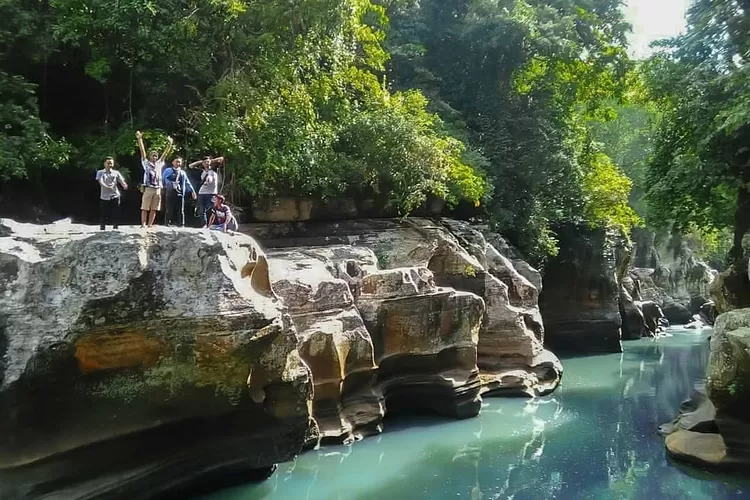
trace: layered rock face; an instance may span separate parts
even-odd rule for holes
[[[668,322],[664,313],[660,306],[654,301],[643,300],[640,288],[640,281],[633,279],[631,275],[627,274],[620,279],[620,310],[623,323],[622,328],[622,340],[635,340],[645,337],[656,337],[663,333]]]
[[[750,309],[742,309],[723,314],[718,317],[711,339],[707,382],[706,387],[708,396],[698,393],[685,403],[675,421],[662,427],[662,431],[666,434],[666,448],[674,458],[705,467],[733,470],[745,472],[750,469]]]
[[[291,459],[300,449],[310,426],[311,378],[307,367],[298,355],[296,331],[282,304],[271,291],[266,260],[251,237],[185,230],[129,230],[103,232],[64,223],[45,226],[20,225],[6,220],[0,224],[0,498],[153,498],[185,489],[193,494],[214,481],[230,482],[269,474],[277,462]]]
[[[461,381],[473,361],[479,368],[483,392],[536,395],[549,393],[558,385],[562,371],[559,360],[543,348],[544,330],[537,302],[539,292],[533,282],[542,282],[538,272],[524,263],[518,267],[487,240],[502,241],[499,236],[461,222],[444,219],[437,222],[416,218],[401,222],[393,220],[365,220],[334,223],[274,224],[250,224],[242,228],[256,237],[266,246],[278,249],[296,247],[294,251],[314,255],[322,251],[333,252],[332,246],[349,246],[334,249],[340,257],[331,258],[337,273],[332,275],[350,283],[352,299],[347,299],[337,308],[342,308],[352,300],[360,311],[371,338],[380,382],[385,372],[396,380],[400,353],[408,350],[386,348],[385,339],[397,337],[391,333],[397,330],[408,332],[418,327],[434,333],[436,317],[447,317],[443,311],[455,308],[450,303],[457,300],[466,304],[472,302],[462,294],[448,300],[443,289],[432,291],[431,278],[437,286],[475,294],[483,299],[485,306],[478,332],[477,358],[472,359],[470,348],[446,349],[455,339],[436,346],[415,344],[409,348],[428,349],[431,357],[438,352],[436,366],[447,356],[451,355],[451,363],[461,367],[455,380]],[[410,291],[406,297],[383,298],[382,294],[391,288]],[[386,288],[376,287],[377,293],[368,293],[364,285],[372,280],[390,283]],[[428,299],[412,293],[414,285],[398,284],[410,281],[419,283]],[[432,342],[448,333],[447,326],[441,326],[439,335],[422,336]],[[406,405],[415,394],[406,393],[400,399]],[[402,339],[418,339],[419,335],[408,333]],[[300,282],[306,280],[302,272],[296,279]],[[352,254],[360,249],[369,249],[366,253]],[[362,283],[354,276],[363,272]],[[421,279],[409,278],[415,271]],[[408,321],[398,319],[404,314]]]
[[[600,230],[594,231],[574,226],[567,226],[557,231],[560,238],[560,253],[545,266],[544,286],[539,300],[546,330],[545,345],[556,351],[593,352],[622,352],[621,335],[622,319],[620,309],[620,285],[617,279],[617,273],[621,266],[624,253],[617,248],[623,244],[615,235]]]
[[[735,262],[713,282],[710,290],[712,299],[714,299],[718,314],[741,308],[746,308],[750,307],[750,234],[746,234],[742,241],[742,249],[743,257]]]
[[[300,353],[312,370],[315,387],[314,414],[320,430],[319,438],[349,441],[381,430],[381,421],[385,413],[429,411],[461,418],[478,415],[480,405],[480,385],[476,360],[476,343],[485,303],[476,295],[435,286],[430,270],[415,267],[378,270],[374,253],[367,248],[333,247],[277,250],[269,253],[273,287],[289,306],[292,317],[300,335]]]
[[[670,324],[687,325],[697,320],[704,322],[710,321],[712,314],[706,314],[704,305],[709,302],[711,288],[717,274],[707,264],[697,259],[687,243],[672,239],[668,248],[664,248],[659,251],[654,247],[654,235],[640,230],[640,237],[636,244],[636,267],[630,271],[630,277],[639,283],[642,298],[657,303],[662,309]]]

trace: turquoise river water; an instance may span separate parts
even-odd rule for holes
[[[302,454],[293,462],[281,464],[272,478],[260,484],[251,484],[218,492],[205,499],[220,500],[291,499],[297,500],[506,499],[522,500],[561,499],[750,499],[750,480],[716,475],[678,465],[665,456],[663,438],[656,433],[658,425],[672,419],[680,403],[689,396],[694,385],[703,379],[708,355],[707,331],[700,333],[673,329],[671,338],[626,342],[625,353],[562,359],[565,371],[562,386],[551,396],[530,400],[486,397],[480,417],[461,421],[419,418],[400,418],[386,421],[386,433],[348,446],[331,446]]]

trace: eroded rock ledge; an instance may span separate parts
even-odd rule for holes
[[[412,219],[298,226],[278,224],[245,228],[274,248],[264,253],[252,237],[186,229],[129,229],[109,233],[65,222],[41,227],[0,220],[0,497],[149,498],[212,487],[269,475],[276,464],[323,440],[350,441],[380,431],[385,413],[427,411],[464,419],[479,413],[482,394],[541,395],[556,389],[563,371],[558,359],[543,348],[544,331],[538,306],[540,274],[520,259],[498,235],[457,221]]]
[[[268,476],[277,463],[297,455],[310,426],[311,380],[309,370],[298,355],[296,331],[281,302],[270,291],[266,259],[251,237],[182,230],[98,232],[89,227],[63,223],[44,226],[21,225],[2,219],[0,229],[0,498],[153,498],[185,488],[194,493],[214,481]]]
[[[356,274],[362,272],[367,280],[383,281],[386,276],[407,276],[416,274],[431,289],[435,285],[475,294],[484,300],[485,307],[479,328],[477,358],[482,393],[537,395],[550,393],[559,384],[562,368],[557,358],[543,348],[544,329],[538,305],[540,274],[519,258],[499,235],[493,234],[484,228],[449,219],[433,220],[414,218],[404,220],[364,220],[333,223],[321,222],[274,224],[249,224],[241,228],[270,248],[272,259],[287,249],[326,261],[326,267],[338,269],[332,276],[347,279],[355,304],[360,308],[377,350],[376,331],[394,328],[381,321],[371,329],[373,313],[368,312],[377,294],[358,298],[360,286]],[[468,365],[462,354],[453,350],[453,355],[464,360],[460,362],[465,370]],[[280,278],[272,271],[271,278],[276,283]],[[399,303],[393,298],[385,302],[389,304]],[[308,278],[301,277],[299,273],[296,279],[301,282]],[[501,254],[498,248],[503,248],[508,256]],[[418,310],[411,306],[412,314]]]

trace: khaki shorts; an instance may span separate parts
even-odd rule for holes
[[[152,210],[153,211],[159,211],[161,206],[161,201],[162,197],[161,193],[161,189],[146,187],[143,193],[142,197],[141,210],[146,211]]]

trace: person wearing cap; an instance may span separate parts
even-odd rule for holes
[[[105,230],[107,223],[111,223],[114,229],[118,229],[120,209],[120,199],[121,195],[117,184],[127,191],[127,184],[120,172],[114,169],[114,161],[113,157],[109,156],[104,159],[102,170],[97,171],[96,179],[100,186],[100,229]]]
[[[147,156],[143,141],[143,135],[141,131],[137,131],[136,136],[139,149],[141,153],[141,161],[144,172],[143,181],[144,188],[141,206],[141,227],[147,226],[152,227],[155,221],[157,212],[161,209],[162,187],[162,170],[164,166],[164,160],[171,150],[173,146],[173,141],[171,137],[168,137],[168,144],[161,156],[155,151],[151,151]]]
[[[208,212],[211,207],[212,199],[218,194],[219,180],[218,173],[211,168],[212,164],[217,163],[221,164],[225,161],[223,157],[212,158],[206,155],[203,159],[189,164],[188,168],[194,168],[201,164],[203,170],[201,177],[201,182],[198,192],[198,198],[199,210],[203,224],[203,228],[207,227],[208,223]]]
[[[213,230],[219,230],[224,232],[231,231],[237,231],[238,227],[236,219],[233,215],[229,206],[225,204],[225,197],[222,195],[216,195],[213,199],[213,205],[208,225]]]

